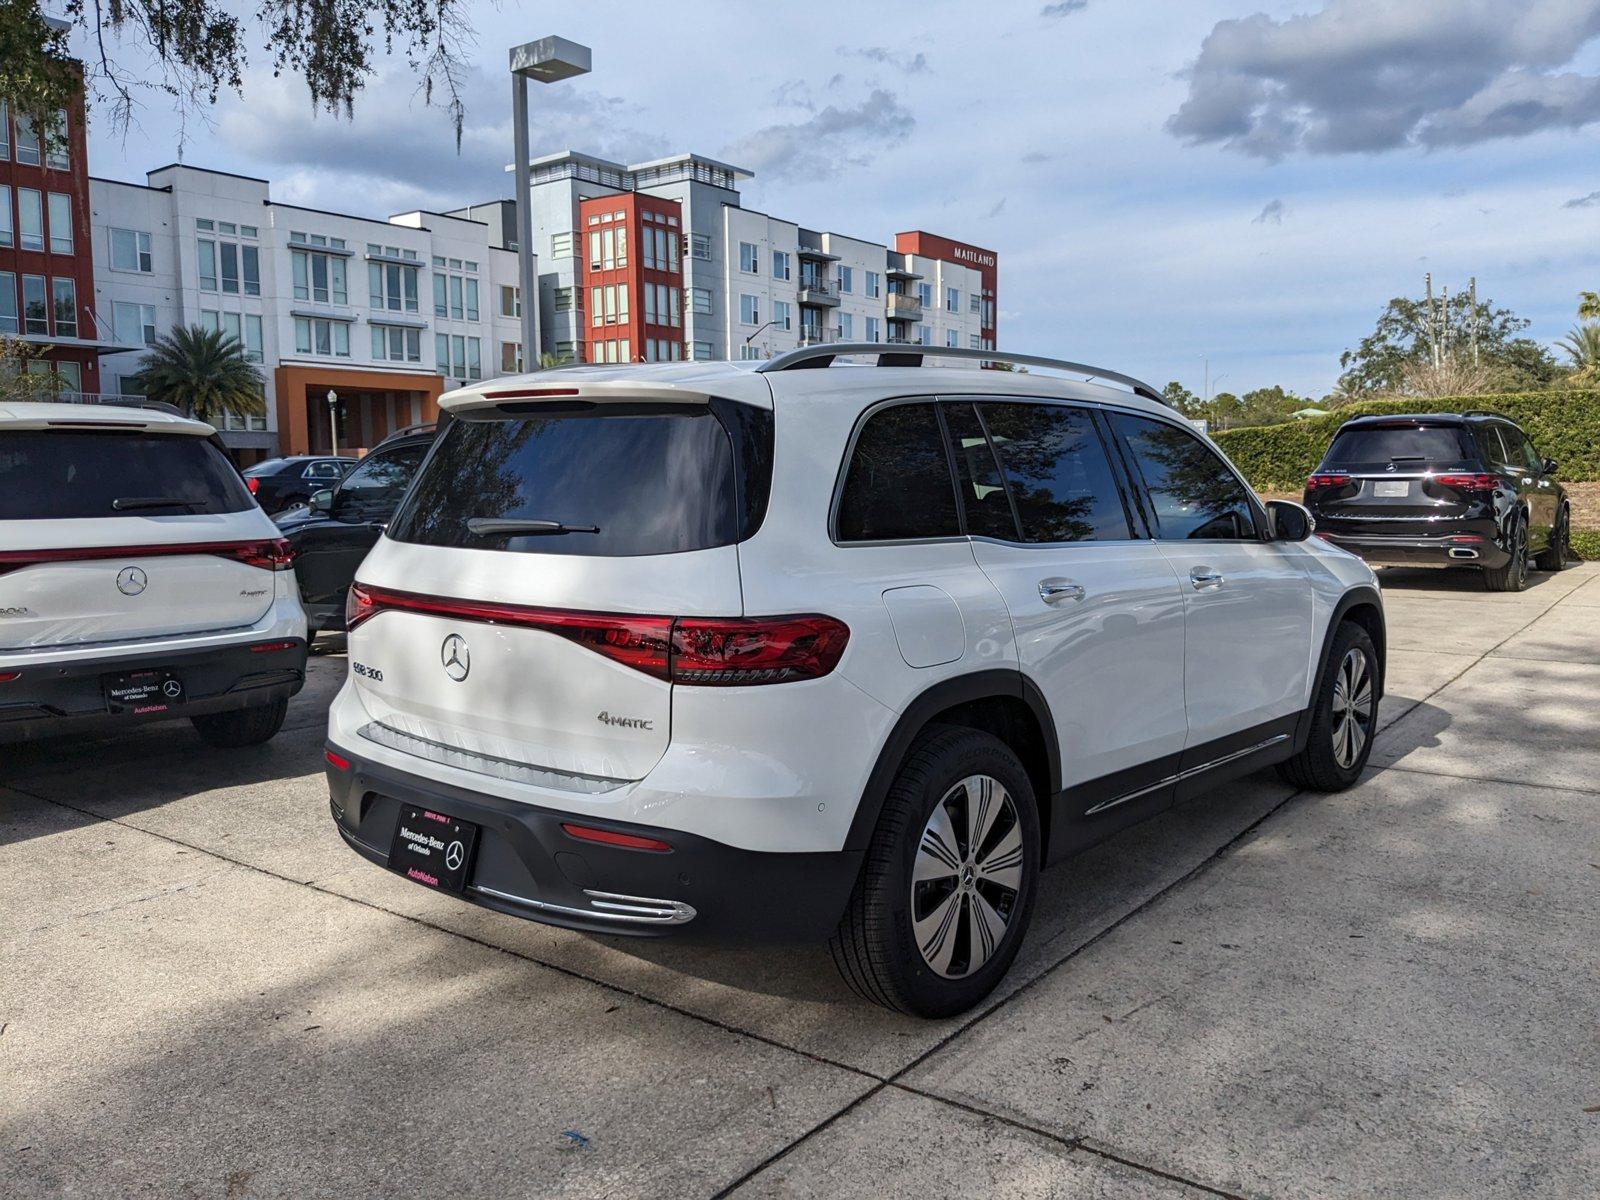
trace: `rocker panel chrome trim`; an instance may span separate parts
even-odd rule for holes
[[[1278,734],[1261,742],[1166,777],[1153,783],[1107,800],[1085,811],[1084,816],[1094,815],[1171,785],[1184,781],[1226,764],[1289,740],[1290,734]]]

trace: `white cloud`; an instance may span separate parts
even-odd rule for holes
[[[724,153],[733,162],[750,168],[770,180],[783,180],[806,176],[814,179],[834,176],[846,165],[863,163],[880,150],[907,140],[917,120],[893,93],[879,87],[858,105],[828,105],[803,122],[770,125],[735,141]]]

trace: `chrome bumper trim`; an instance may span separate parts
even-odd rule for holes
[[[584,895],[591,897],[592,908],[582,909],[550,903],[483,886],[473,884],[468,886],[469,891],[538,911],[574,918],[586,918],[647,925],[681,925],[693,920],[697,914],[693,907],[683,902],[621,895],[585,889]]]

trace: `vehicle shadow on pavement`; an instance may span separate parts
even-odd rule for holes
[[[1384,567],[1378,569],[1379,583],[1384,592],[1433,592],[1472,595],[1515,595],[1518,593],[1490,593],[1484,583],[1482,572],[1475,568],[1443,567]],[[1523,594],[1527,594],[1556,583],[1561,574],[1530,569]]]

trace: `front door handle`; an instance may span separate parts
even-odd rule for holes
[[[1194,567],[1190,573],[1191,583],[1195,590],[1209,590],[1220,588],[1225,582],[1224,576],[1220,573],[1206,567]]]
[[[1048,579],[1039,582],[1038,589],[1040,598],[1047,604],[1056,605],[1069,600],[1080,601],[1085,598],[1085,588],[1081,585],[1064,580]]]

